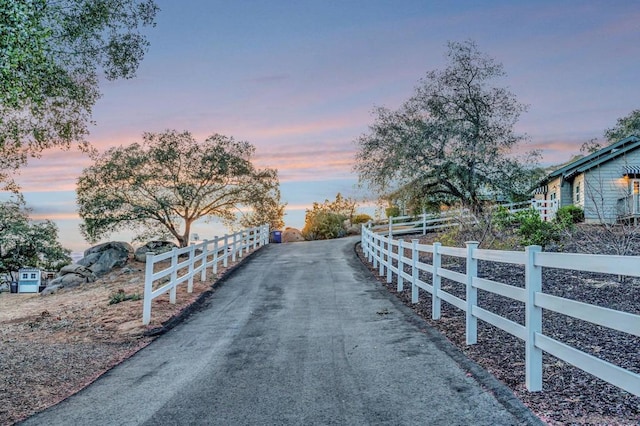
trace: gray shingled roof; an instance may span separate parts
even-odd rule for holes
[[[640,147],[640,138],[634,136],[630,136],[599,150],[589,155],[572,162],[550,173],[541,183],[542,185],[557,177],[561,176],[565,179],[569,179],[577,174],[582,173],[592,168],[607,162],[617,157]]]

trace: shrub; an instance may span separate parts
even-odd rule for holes
[[[351,223],[354,225],[363,223],[367,223],[372,220],[371,216],[370,216],[366,214],[356,214],[352,219]]]
[[[400,210],[398,206],[390,206],[385,209],[385,211],[387,218],[400,216]]]
[[[539,245],[544,247],[552,243],[560,242],[562,238],[562,231],[566,228],[566,224],[558,222],[548,222],[542,220],[539,213],[536,209],[531,208],[526,210],[521,211],[514,214],[515,221],[519,226],[515,233],[520,237],[520,242],[523,246],[534,245]]]
[[[342,237],[347,233],[342,224],[346,218],[342,215],[330,212],[318,212],[311,217],[307,217],[303,230],[301,231],[303,236],[306,240],[329,239]]]
[[[123,289],[119,289],[116,293],[111,294],[109,302],[109,305],[117,304],[122,302],[125,301],[130,300],[134,301],[139,300],[142,298],[140,294],[136,293],[127,295]]]
[[[571,224],[579,223],[584,221],[584,211],[580,207],[572,205],[568,205],[561,208],[556,212],[555,220],[560,223]]]

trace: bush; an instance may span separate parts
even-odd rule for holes
[[[556,212],[555,220],[560,223],[571,224],[579,223],[584,221],[584,211],[580,207],[572,205],[568,205],[561,208]]]
[[[119,289],[118,292],[111,294],[109,302],[109,305],[117,304],[128,300],[136,301],[141,299],[142,298],[140,294],[136,293],[128,295],[127,295],[123,289]]]
[[[305,226],[301,232],[303,236],[306,240],[329,239],[342,237],[347,233],[342,224],[346,218],[342,215],[330,212],[319,212],[311,217],[307,217]]]
[[[398,206],[392,206],[387,208],[386,207],[385,211],[387,218],[400,216],[400,210]]]
[[[371,216],[370,216],[366,214],[357,214],[352,218],[351,223],[354,225],[363,223],[367,223],[372,220]]]
[[[557,221],[551,222],[542,220],[539,213],[536,209],[531,208],[514,214],[515,221],[519,226],[515,233],[520,237],[520,242],[523,246],[534,245],[539,245],[543,248],[552,243],[559,243],[562,239],[562,234],[571,224]]]

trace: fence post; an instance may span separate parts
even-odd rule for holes
[[[189,254],[189,259],[188,274],[189,276],[187,289],[188,293],[192,293],[193,291],[193,280],[195,261],[195,243],[191,243],[190,245]]]
[[[384,268],[385,264],[384,259],[385,241],[384,237],[380,237],[380,247],[379,256],[380,260],[379,267],[379,275],[382,276],[384,275]]]
[[[234,233],[232,236],[232,251],[231,249],[232,257],[232,262],[235,262],[236,260],[236,251],[237,247],[236,243],[237,239],[237,233]]]
[[[245,246],[245,239],[246,237],[244,232],[239,232],[241,233],[238,233],[240,238],[239,239],[239,243],[238,258],[242,258],[243,257],[243,253]]]
[[[404,271],[404,263],[403,259],[404,253],[404,240],[400,239],[398,242],[398,261],[397,265],[398,269],[397,284],[397,292],[403,291],[404,278],[403,278],[402,274]]]
[[[218,236],[214,236],[213,257],[212,261],[213,263],[212,268],[212,272],[215,278],[216,277],[217,277],[219,257],[219,238]]]
[[[441,301],[440,296],[441,278],[439,274],[438,275],[438,270],[441,266],[441,256],[440,252],[441,242],[434,242],[433,247],[433,252],[432,269],[433,267],[432,280],[433,291],[432,298],[432,319],[436,320],[440,319],[441,313]]]
[[[394,243],[392,239],[390,238],[388,239],[387,248],[387,257],[386,282],[391,284],[392,280],[392,272],[393,258],[392,256]]]
[[[223,267],[225,267],[225,269],[228,265],[229,247],[228,236],[229,238],[228,234],[225,234],[224,237],[224,243],[223,248],[224,252],[223,259]]]
[[[417,282],[419,278],[419,273],[417,265],[419,258],[419,253],[417,247],[419,239],[412,239],[412,291],[411,295],[412,299],[412,303],[417,303],[419,296],[419,289],[417,285]]]
[[[369,221],[368,226],[367,246],[368,248],[368,259],[369,263],[373,263],[373,248],[374,236],[372,230],[372,225]]]
[[[473,251],[477,248],[479,243],[474,241],[470,241],[465,243],[467,247],[466,266],[466,345],[477,344],[477,318],[472,314],[473,307],[477,305],[477,289],[472,285],[473,281],[473,278],[477,277],[477,260],[473,258]]]
[[[172,252],[172,258],[171,265],[172,269],[171,278],[171,282],[173,285],[170,291],[170,303],[175,305],[176,301],[176,297],[177,289],[175,283],[177,280],[177,271],[178,255],[177,253],[178,249],[174,248]]]
[[[153,281],[152,277],[153,275],[154,259],[153,261],[154,253],[152,252],[146,252],[145,279],[144,291],[143,306],[143,325],[147,325],[150,323],[151,315],[151,307],[153,287]]]
[[[373,247],[372,262],[374,269],[378,268],[379,243],[380,237],[377,233],[372,236]]]
[[[208,243],[209,245],[208,239],[204,239],[202,244],[203,248],[201,264],[201,272],[200,281],[202,282],[206,281],[207,271],[206,273],[207,268],[208,254]]]
[[[392,230],[393,216],[389,217],[388,232],[388,236],[391,237],[392,235]]]
[[[259,228],[255,227],[257,228],[253,228],[250,232],[250,236],[252,232],[253,238],[253,240],[252,249],[255,250],[257,246],[258,240],[258,234],[259,236],[258,230]]]
[[[426,216],[427,216],[425,211],[423,208],[422,215],[422,234],[425,235],[426,235]]]
[[[525,307],[525,324],[527,336],[525,344],[525,363],[526,375],[525,380],[527,391],[542,391],[542,374],[543,370],[542,357],[542,350],[535,346],[535,335],[542,332],[542,308],[535,306],[535,292],[542,292],[542,268],[535,265],[535,254],[541,251],[541,246],[527,246],[525,249],[526,258],[525,271],[525,287],[527,295],[527,299]]]

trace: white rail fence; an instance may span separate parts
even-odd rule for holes
[[[449,227],[458,226],[462,223],[470,223],[476,220],[468,209],[453,209],[437,214],[428,214],[424,213],[416,216],[403,216],[391,217],[386,220],[378,222],[373,228],[376,232],[386,235],[414,234],[418,232],[424,234],[428,231]],[[526,202],[504,204],[496,205],[499,207],[505,208],[512,213],[528,209],[532,207],[539,211],[543,220],[551,220],[555,215],[555,210],[552,217],[548,211],[548,207],[537,200],[525,201]]]
[[[542,329],[543,310],[553,311],[567,316],[640,337],[640,315],[614,310],[542,293],[542,268],[555,268],[636,277],[640,277],[640,257],[557,253],[542,252],[540,246],[528,246],[524,252],[478,249],[478,242],[468,242],[466,248],[443,247],[439,242],[432,245],[419,244],[417,239],[409,242],[378,234],[363,226],[361,239],[363,252],[370,262],[390,284],[394,275],[397,279],[397,290],[402,291],[405,283],[411,286],[412,303],[418,303],[420,288],[431,295],[433,320],[439,320],[442,300],[465,312],[466,334],[466,344],[477,343],[477,325],[480,320],[499,328],[525,341],[525,375],[526,386],[529,391],[542,391],[543,370],[542,351],[546,352],[634,395],[640,396],[640,375],[603,360],[545,335]],[[478,277],[478,260],[521,265],[525,267],[525,284],[522,288]],[[482,308],[477,303],[478,289],[499,295],[525,305],[525,320],[523,325]],[[451,256],[466,259],[466,274],[442,268],[442,256]],[[441,287],[442,277],[465,285],[465,300],[444,291]],[[432,264],[423,263],[419,256],[424,253],[431,253]],[[420,270],[431,275],[431,284],[420,279]]]
[[[205,240],[201,243],[159,254],[147,253],[146,258],[146,263],[143,308],[143,325],[150,324],[152,304],[152,300],[168,292],[171,304],[176,303],[177,286],[187,281],[187,292],[193,292],[193,279],[200,274],[200,281],[205,281],[209,267],[214,275],[218,274],[218,265],[222,262],[223,267],[227,267],[229,260],[234,262],[252,249],[256,249],[269,243],[269,229],[266,225],[215,238],[211,240]],[[154,272],[155,265],[166,260],[171,260],[167,267]]]

